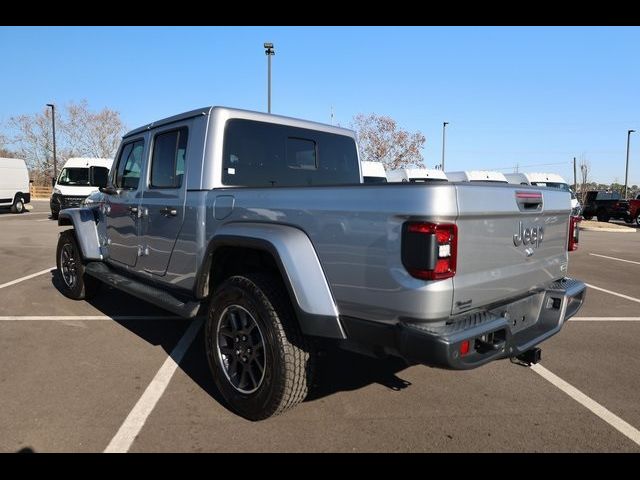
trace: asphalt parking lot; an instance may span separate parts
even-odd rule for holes
[[[116,290],[105,289],[92,302],[74,302],[58,291],[59,281],[53,271],[58,232],[67,229],[48,219],[48,203],[36,201],[32,211],[21,215],[0,212],[0,405],[0,451],[73,452],[130,451],[135,452],[372,452],[640,452],[640,281],[640,235],[582,231],[579,251],[570,254],[569,274],[590,284],[586,302],[578,317],[568,322],[560,333],[543,344],[543,362],[532,369],[503,360],[473,371],[455,372],[405,364],[396,360],[376,360],[337,350],[326,357],[317,390],[310,399],[284,415],[254,424],[225,409],[211,379],[204,354],[204,342],[199,324],[176,319],[167,313]]]

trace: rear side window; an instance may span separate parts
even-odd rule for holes
[[[185,169],[185,161],[188,133],[186,127],[156,135],[154,140],[153,155],[151,166],[150,185],[153,188],[181,188]]]
[[[241,119],[233,119],[227,122],[224,141],[222,181],[224,185],[257,187],[276,186],[333,185],[360,182],[359,167],[355,142],[351,137],[306,129]]]
[[[142,140],[138,140],[127,144],[122,148],[118,163],[116,172],[115,185],[116,188],[129,189],[134,190],[138,188],[139,180],[141,174],[143,159],[144,144]]]

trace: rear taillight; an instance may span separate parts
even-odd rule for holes
[[[579,216],[570,216],[569,238],[568,241],[568,251],[574,251],[578,249],[579,237],[579,228],[578,224],[583,218]]]
[[[402,248],[402,264],[413,277],[426,280],[439,280],[454,277],[456,269],[457,245],[457,228],[455,224],[440,224],[420,222],[408,222],[403,225]]]

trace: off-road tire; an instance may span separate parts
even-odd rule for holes
[[[85,274],[83,259],[73,229],[69,229],[60,234],[56,251],[56,263],[57,269],[62,285],[62,290],[64,295],[72,299],[77,300],[89,299],[95,296],[100,287],[101,283],[98,279]],[[74,282],[70,284],[66,279],[65,273],[63,271],[63,262],[62,255],[66,245],[67,247],[67,252],[73,256]]]
[[[243,417],[253,421],[265,419],[282,413],[305,399],[312,384],[315,368],[315,358],[311,345],[301,333],[286,289],[278,276],[262,273],[250,273],[229,277],[214,292],[208,307],[205,328],[205,340],[208,362],[216,385],[230,408]],[[253,392],[245,393],[231,382],[230,371],[233,355],[223,354],[223,337],[230,337],[217,331],[225,325],[225,312],[239,308],[248,312],[259,329],[263,343],[264,358],[263,376]]]

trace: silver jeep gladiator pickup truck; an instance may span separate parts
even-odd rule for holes
[[[108,178],[96,175],[103,197],[98,203],[60,211],[58,223],[74,227],[60,234],[56,263],[67,295],[75,300],[91,297],[102,282],[186,318],[204,316],[206,350],[214,381],[231,408],[248,419],[259,420],[282,412],[305,399],[313,377],[317,339],[332,339],[346,348],[375,355],[397,355],[411,362],[455,369],[475,368],[495,359],[518,357],[534,363],[538,358],[537,344],[558,332],[583,304],[585,284],[567,277],[568,251],[576,245],[575,225],[570,219],[570,194],[561,190],[517,185],[460,182],[363,184],[355,134],[349,130],[299,119],[221,107],[207,107],[154,122],[125,134]]]

